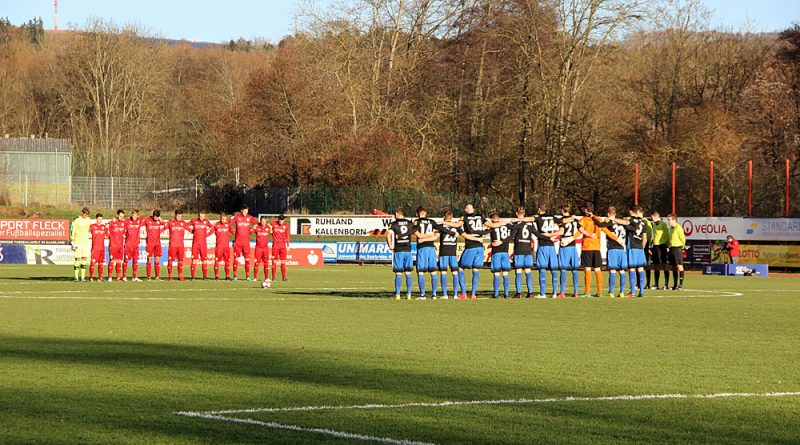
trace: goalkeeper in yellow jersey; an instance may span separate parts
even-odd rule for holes
[[[71,245],[75,255],[74,270],[74,281],[86,281],[86,270],[88,266],[91,249],[91,242],[89,229],[93,222],[89,217],[89,209],[85,207],[81,210],[81,215],[74,220],[71,225]]]

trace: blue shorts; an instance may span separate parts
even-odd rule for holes
[[[472,269],[479,268],[483,267],[484,263],[484,251],[483,247],[474,247],[466,249],[462,252],[459,266],[463,269]]]
[[[620,249],[609,249],[607,252],[607,264],[609,270],[626,270],[629,268],[628,265],[627,254],[626,250]]]
[[[578,254],[577,247],[573,245],[572,246],[561,247],[558,253],[559,268],[563,270],[578,270],[580,267],[580,259]]]
[[[409,272],[413,271],[413,259],[412,252],[393,252],[393,271],[397,273],[398,272]]]
[[[491,256],[491,272],[498,272],[507,271],[511,270],[511,265],[510,258],[509,254],[505,252],[497,253]]]
[[[514,269],[529,269],[534,267],[533,255],[514,255]]]
[[[541,246],[537,249],[536,262],[538,269],[557,270],[559,267],[557,254],[554,246]]]
[[[629,268],[636,268],[643,267],[647,266],[648,262],[643,249],[637,249],[636,248],[628,250],[628,262]]]
[[[417,250],[417,262],[416,266],[418,272],[433,272],[438,270],[438,263],[436,253],[436,249],[433,247],[426,247]]]
[[[456,271],[458,268],[458,258],[455,256],[439,256],[439,270],[443,272],[447,272],[448,268],[452,271]]]

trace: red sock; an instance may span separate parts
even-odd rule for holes
[[[238,274],[238,266],[239,268],[238,260],[234,260],[234,263],[232,267],[233,271],[233,277],[236,278]]]
[[[122,268],[122,264],[119,262],[117,262],[116,267],[116,275],[117,279],[120,279],[121,277]]]
[[[214,267],[214,274],[215,278],[219,278],[219,262],[216,262],[215,260]]]
[[[225,277],[227,280],[230,276],[229,274],[230,272],[231,266],[226,263],[225,263],[224,267]]]
[[[160,277],[161,269],[160,261],[160,257],[156,257],[153,266],[155,270],[155,277]]]
[[[102,263],[98,263],[97,265],[98,269],[98,279],[101,280],[103,279],[103,267]]]
[[[250,272],[251,266],[249,261],[246,261],[245,264],[246,279],[250,277]]]
[[[134,262],[134,263],[132,266],[133,278],[138,278],[138,264]]]
[[[123,269],[122,274],[123,277],[127,277],[127,275],[128,263],[126,262],[124,263],[123,264]]]
[[[182,273],[183,267],[182,263],[179,259],[177,267],[178,276],[179,278],[182,277]]]
[[[150,258],[148,258],[146,266],[146,271],[148,279],[150,279],[152,276],[152,263]]]
[[[286,265],[282,263],[280,267],[281,271],[282,277],[285,281],[286,278],[286,271],[287,273]]]
[[[204,279],[208,278],[208,266],[206,262],[203,262],[201,267],[202,269],[203,277]]]
[[[90,280],[92,280],[94,276],[94,264],[90,263],[89,272],[89,276]]]
[[[272,265],[271,269],[272,273],[272,280],[274,281],[276,277],[276,270],[277,266],[275,262],[273,262]]]
[[[194,279],[196,274],[196,263],[193,261],[191,265],[191,278]]]
[[[253,274],[254,278],[257,278],[258,276],[259,264],[257,261],[253,266]]]
[[[168,263],[168,275],[170,279],[173,277],[173,264],[171,260]]]

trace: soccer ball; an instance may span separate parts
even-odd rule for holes
[[[267,289],[271,288],[272,282],[270,279],[265,279],[261,284],[262,288]]]

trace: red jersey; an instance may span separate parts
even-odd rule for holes
[[[189,222],[182,220],[177,220],[173,219],[166,223],[166,227],[169,232],[169,244],[171,247],[176,246],[182,246],[184,241],[185,233],[189,228]]]
[[[271,225],[272,230],[273,242],[273,247],[288,247],[290,240],[290,233],[288,224],[280,224],[274,221]]]
[[[249,244],[252,225],[257,225],[258,223],[257,219],[251,215],[236,214],[231,220],[232,223],[236,225],[235,232],[235,242],[242,244]]]
[[[230,242],[230,235],[233,234],[233,230],[231,222],[229,221],[225,223],[219,221],[214,224],[212,229],[216,236],[216,246],[229,246]]]
[[[125,221],[120,221],[116,219],[108,223],[109,239],[110,239],[109,244],[110,248],[115,247],[122,247],[124,244],[125,235],[127,230]]]
[[[160,244],[160,240],[161,234],[164,230],[167,225],[162,221],[156,220],[152,216],[144,218],[144,224],[146,228],[146,237],[148,244]]]
[[[141,239],[141,227],[144,226],[144,222],[142,218],[138,218],[135,220],[130,218],[125,221],[126,225],[126,229],[125,242],[126,246],[139,246]]]
[[[264,226],[259,224],[252,228],[252,233],[256,234],[256,248],[264,248],[268,247],[270,235],[272,231],[270,225]]]
[[[105,251],[104,239],[109,236],[107,225],[94,223],[95,224],[90,225],[89,231],[91,236],[92,242],[92,251]]]
[[[193,234],[192,246],[207,246],[206,238],[214,233],[212,223],[207,219],[195,218],[189,222],[189,227]]]

